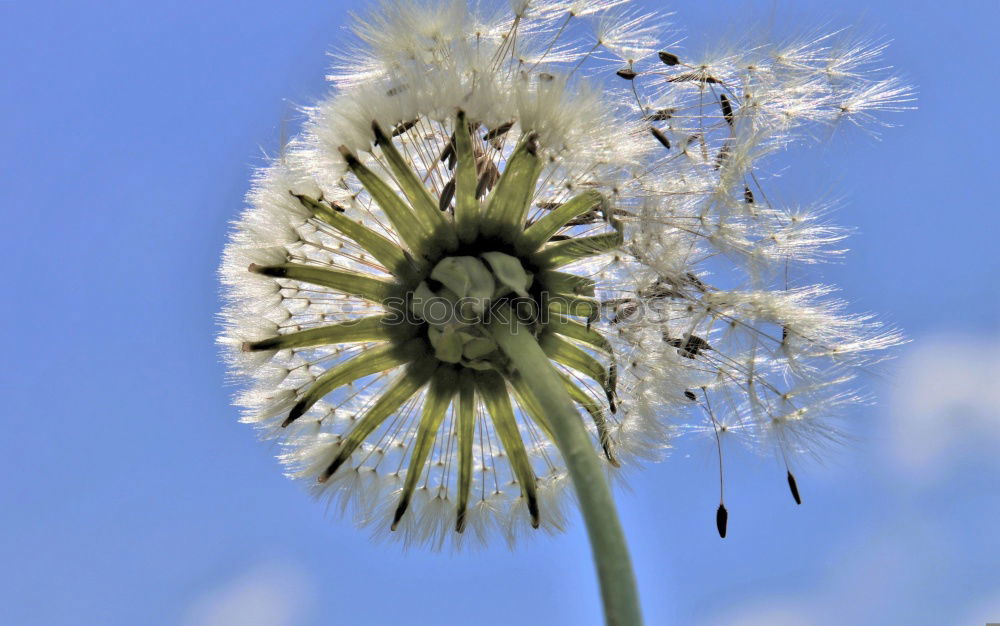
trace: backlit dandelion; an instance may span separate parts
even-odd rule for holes
[[[288,471],[375,533],[438,546],[490,541],[497,533],[510,542],[531,528],[559,531],[566,485],[572,481],[594,543],[609,619],[636,623],[630,568],[605,481],[636,459],[661,457],[675,431],[710,434],[721,459],[728,434],[792,457],[838,437],[828,420],[839,407],[859,400],[847,384],[868,353],[899,341],[866,317],[846,314],[827,288],[786,282],[788,264],[817,261],[843,238],[823,217],[827,209],[772,205],[756,174],[762,160],[797,139],[800,126],[848,119],[862,123],[878,111],[900,109],[909,94],[895,79],[868,79],[864,70],[882,49],[854,41],[836,47],[821,37],[780,48],[748,45],[701,62],[690,61],[664,37],[660,18],[631,11],[623,0],[522,2],[498,9],[470,10],[464,2],[385,3],[354,27],[359,44],[339,50],[331,96],[309,109],[305,129],[259,177],[227,247],[221,272],[228,299],[223,337],[234,372],[252,382],[239,398],[247,420],[279,442]],[[801,497],[790,469],[787,480],[797,502]],[[723,535],[728,513],[720,506],[718,524]]]

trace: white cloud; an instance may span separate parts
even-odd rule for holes
[[[965,334],[931,336],[915,341],[911,350],[898,364],[897,375],[898,383],[891,400],[891,439],[890,450],[894,463],[905,472],[930,477],[945,467],[956,455],[972,448],[983,450],[1000,445],[1000,338],[988,336],[984,337]]]
[[[190,607],[181,623],[185,626],[296,626],[304,621],[314,600],[315,592],[309,577],[301,567],[285,561],[269,561],[259,563],[216,588],[207,592]]]

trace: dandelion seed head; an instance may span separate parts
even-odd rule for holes
[[[336,51],[329,96],[305,110],[308,122],[277,160],[256,174],[246,210],[235,224],[219,270],[226,297],[220,340],[235,378],[246,383],[236,399],[245,420],[278,445],[288,476],[307,482],[315,495],[374,535],[439,549],[474,546],[499,537],[510,546],[536,529],[555,534],[565,527],[567,472],[543,412],[487,331],[489,311],[521,301],[534,336],[561,376],[611,477],[639,461],[660,459],[685,434],[711,438],[721,456],[725,438],[788,458],[818,453],[844,438],[835,418],[865,398],[852,389],[855,372],[902,338],[869,316],[853,314],[826,287],[789,283],[787,269],[834,255],[844,233],[825,222],[829,206],[789,207],[772,202],[758,174],[769,157],[801,141],[812,124],[869,123],[875,114],[903,109],[911,94],[903,82],[869,73],[885,44],[811,36],[780,46],[733,46],[709,60],[692,62],[675,43],[664,41],[662,18],[632,11],[623,0],[592,2],[519,0],[472,9],[462,0],[383,2],[354,22],[355,43]],[[577,37],[577,21],[592,21],[594,39]]]

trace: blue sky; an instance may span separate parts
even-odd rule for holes
[[[597,624],[599,607],[586,539],[578,520],[567,534],[473,554],[427,554],[368,542],[366,533],[329,514],[281,475],[272,451],[237,421],[214,342],[218,301],[215,271],[229,222],[239,212],[250,174],[278,146],[282,119],[325,92],[324,71],[354,2],[291,0],[284,2],[34,2],[0,1],[0,68],[1,209],[7,274],[1,317],[6,356],[0,383],[5,398],[0,527],[0,623],[7,624],[453,624]],[[670,460],[637,473],[619,499],[649,624],[973,624],[1000,620],[1000,495],[1000,392],[1000,301],[996,244],[997,47],[1000,7],[996,2],[781,2],[744,0],[668,5],[690,50],[759,22],[787,33],[807,27],[855,25],[893,40],[887,59],[919,89],[919,106],[876,141],[862,133],[838,133],[806,154],[779,181],[788,198],[845,198],[833,220],[856,229],[847,263],[822,267],[817,278],[836,283],[855,310],[877,310],[914,340],[871,386],[880,401],[851,415],[858,441],[822,466],[807,466],[798,473],[805,503],[797,508],[787,494],[782,468],[767,459],[731,458],[727,487],[731,534],[722,542],[714,532],[715,480],[711,447],[681,444]]]

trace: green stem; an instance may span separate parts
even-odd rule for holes
[[[497,316],[489,325],[489,330],[549,419],[557,445],[568,467],[587,528],[598,574],[607,626],[640,626],[642,621],[635,580],[628,551],[611,492],[595,450],[578,411],[565,389],[559,374],[528,328],[517,320],[501,321]],[[514,311],[506,310],[507,314],[513,317]]]

